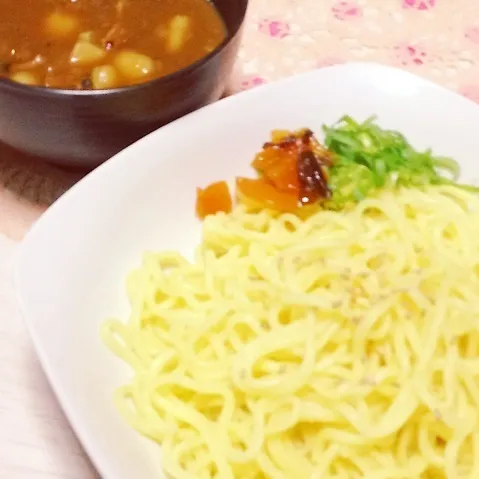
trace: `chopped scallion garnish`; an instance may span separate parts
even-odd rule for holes
[[[360,124],[347,115],[330,127],[324,126],[325,138],[325,146],[336,155],[335,162],[328,170],[328,182],[333,195],[323,206],[333,209],[341,209],[350,203],[354,203],[374,193],[378,188],[389,187],[418,187],[432,185],[455,183],[459,175],[459,165],[453,159],[434,156],[431,151],[420,152],[414,149],[400,133],[379,128],[373,116]],[[457,184],[459,186],[479,192],[479,188]]]

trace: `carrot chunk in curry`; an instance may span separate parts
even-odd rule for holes
[[[206,55],[223,41],[226,35],[226,29],[222,19],[211,2],[205,0],[0,0],[0,76],[27,85],[67,89],[98,89],[115,88],[148,81],[182,69]]]
[[[221,212],[229,213],[232,209],[232,197],[225,181],[211,184],[207,187],[205,189],[197,188],[196,213],[199,218],[202,219],[209,215]]]

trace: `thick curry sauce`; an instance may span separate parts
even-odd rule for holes
[[[111,88],[144,82],[176,71],[196,61],[210,52],[222,42],[226,35],[226,30],[222,20],[212,4],[203,0],[0,0],[0,75],[25,84],[70,89]]]

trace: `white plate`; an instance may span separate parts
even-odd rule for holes
[[[112,405],[112,391],[127,380],[130,372],[100,343],[99,324],[113,314],[128,315],[124,284],[127,272],[139,263],[143,250],[177,249],[189,256],[199,239],[200,225],[194,214],[195,189],[216,180],[229,179],[249,171],[248,165],[272,129],[309,127],[319,133],[322,123],[330,124],[346,113],[361,120],[375,113],[381,125],[400,130],[419,148],[431,147],[439,154],[453,156],[461,163],[464,179],[473,181],[479,157],[479,107],[458,95],[403,71],[373,64],[349,64],[314,71],[247,92],[216,103],[160,129],[119,154],[77,184],[49,209],[31,230],[20,249],[15,275],[20,304],[42,365],[70,422],[104,479],[162,479],[160,449],[138,435],[122,422]]]

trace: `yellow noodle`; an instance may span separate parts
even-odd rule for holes
[[[421,190],[387,191],[344,212],[319,212],[304,221],[290,214],[277,215],[267,211],[249,213],[240,207],[228,215],[220,214],[205,219],[202,240],[192,264],[175,252],[145,254],[143,263],[127,280],[132,315],[127,321],[109,320],[102,327],[102,337],[111,351],[133,368],[132,380],[115,393],[115,404],[121,414],[137,431],[162,445],[164,471],[173,479],[475,479],[479,478],[479,198],[468,192],[448,185]]]

